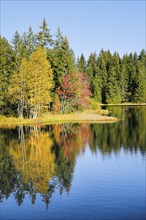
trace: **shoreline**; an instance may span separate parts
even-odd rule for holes
[[[100,110],[93,111],[76,113],[64,114],[56,114],[48,113],[44,114],[36,119],[28,119],[11,117],[7,117],[0,115],[0,127],[15,127],[21,125],[40,125],[67,123],[110,123],[117,122],[118,120],[116,117],[108,116],[108,111],[99,109]]]
[[[146,103],[120,103],[118,104],[100,104],[100,106],[146,106]]]

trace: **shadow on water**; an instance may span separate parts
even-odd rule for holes
[[[121,119],[119,122],[111,124],[74,124],[50,125],[42,127],[28,127],[20,126],[15,129],[0,129],[0,150],[1,166],[0,173],[2,181],[0,188],[1,194],[0,201],[9,198],[12,194],[19,206],[22,204],[27,194],[31,200],[32,204],[36,203],[37,194],[39,193],[47,208],[54,192],[58,190],[61,195],[63,191],[69,192],[71,187],[72,179],[77,157],[79,154],[83,154],[87,146],[89,146],[91,153],[92,151],[95,155],[98,150],[104,155],[109,155],[112,153],[118,154],[122,148],[125,151],[136,153],[140,151],[143,156],[146,152],[146,135],[145,131],[146,119],[146,107],[111,107],[107,109],[115,116]]]

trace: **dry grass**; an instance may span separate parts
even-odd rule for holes
[[[23,119],[12,117],[8,117],[0,116],[0,126],[3,127],[14,127],[17,125],[29,125],[46,124],[63,123],[67,123],[71,122],[73,123],[90,122],[94,123],[101,122],[99,123],[116,122],[118,118],[106,116],[108,115],[108,111],[99,109],[100,110],[92,111],[87,111],[78,113],[64,114],[58,114],[46,113],[36,119]]]

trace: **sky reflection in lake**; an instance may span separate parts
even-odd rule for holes
[[[1,175],[2,179],[1,188],[1,215],[2,219],[64,219],[145,219],[145,175],[146,135],[145,131],[146,119],[146,107],[123,108],[115,107],[110,109],[114,115],[122,119],[119,122],[111,124],[72,124],[50,125],[42,127],[25,127],[21,126],[14,129],[0,129],[1,167]]]

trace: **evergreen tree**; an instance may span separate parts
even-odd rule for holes
[[[15,58],[14,53],[11,46],[8,42],[4,37],[0,37],[0,72],[0,111],[3,113],[5,113],[8,109],[11,106],[8,106],[7,92],[9,84],[10,84],[10,78],[13,73],[13,72],[15,68]]]
[[[30,56],[32,54],[36,47],[36,41],[35,36],[33,32],[32,28],[30,25],[27,35],[27,43],[26,48],[27,46],[28,56]]]
[[[94,92],[93,90],[94,93],[93,94],[94,99],[98,102],[101,103],[102,101],[101,92],[101,88],[102,84],[101,86],[102,83],[100,78],[97,74],[94,78],[93,83]]]
[[[133,101],[136,102],[142,102],[142,103],[146,102],[146,69],[144,65],[140,65],[140,62],[139,65],[139,69],[138,69],[136,78],[135,83],[136,86],[135,91],[133,98]]]
[[[20,49],[21,61],[23,58],[27,58],[28,59],[31,54],[30,53],[28,46],[28,40],[26,32],[24,32],[21,38]]]
[[[63,76],[67,74],[75,71],[75,61],[73,52],[70,48],[67,38],[62,36],[60,29],[58,29],[55,42],[55,45],[52,51],[51,52],[50,58],[51,62],[51,66],[53,70],[54,78],[55,85],[54,90],[60,86],[62,82]]]
[[[50,33],[50,29],[48,29],[48,26],[45,19],[43,19],[42,25],[40,27],[41,31],[37,33],[36,38],[37,44],[42,46],[43,47],[49,47],[51,46],[53,42],[52,37]]]
[[[78,60],[77,64],[77,68],[79,72],[84,72],[85,74],[86,70],[86,62],[85,58],[83,54],[81,54],[80,58]]]
[[[97,56],[95,52],[94,54],[91,53],[89,57],[87,67],[87,71],[88,79],[90,83],[90,89],[93,95],[93,97],[96,101],[101,102],[102,100],[101,91],[102,93],[102,81],[100,73],[101,72],[98,66],[97,60]]]
[[[55,36],[56,36],[56,40],[54,41],[54,45],[56,49],[58,48],[59,50],[62,46],[62,45],[64,38],[60,29],[61,28],[58,28]]]
[[[12,43],[14,51],[15,51],[15,55],[16,69],[18,69],[21,62],[23,58],[29,59],[29,58],[34,50],[35,50],[36,46],[36,42],[35,37],[34,35],[31,27],[29,27],[28,33],[24,32],[21,37],[20,34],[16,31],[14,35],[14,38],[12,39]]]
[[[106,101],[106,93],[107,81],[108,75],[107,68],[108,70],[109,61],[107,52],[105,52],[102,50],[99,55],[97,62],[98,72],[98,74],[100,78],[100,83],[101,93],[102,103],[105,103]]]
[[[96,64],[97,58],[97,57],[96,53],[91,53],[87,62],[87,74],[90,85],[91,92],[94,93],[94,88],[93,81],[96,74],[97,66],[97,62]]]
[[[21,51],[22,40],[20,34],[19,35],[18,31],[16,31],[12,40],[12,46],[15,53],[15,57],[16,69],[18,69],[21,61],[22,60]]]
[[[130,92],[129,101],[131,102],[135,102],[134,98],[135,96],[136,89],[138,85],[136,84],[138,83],[137,80],[138,64],[138,57],[136,53],[134,53],[134,55],[131,53],[130,52],[128,59],[128,70],[129,74],[128,72],[129,76],[129,94]]]
[[[120,89],[118,85],[118,83],[116,79],[116,73],[113,67],[110,67],[108,73],[109,74],[107,83],[106,98],[106,102],[107,104],[112,103],[119,103],[121,102]]]
[[[129,76],[127,66],[127,57],[128,56],[124,55],[122,60],[120,74],[119,81],[121,92],[121,98],[122,102],[128,102],[129,100],[130,92],[129,94],[128,89],[129,83],[128,85],[129,80]]]

